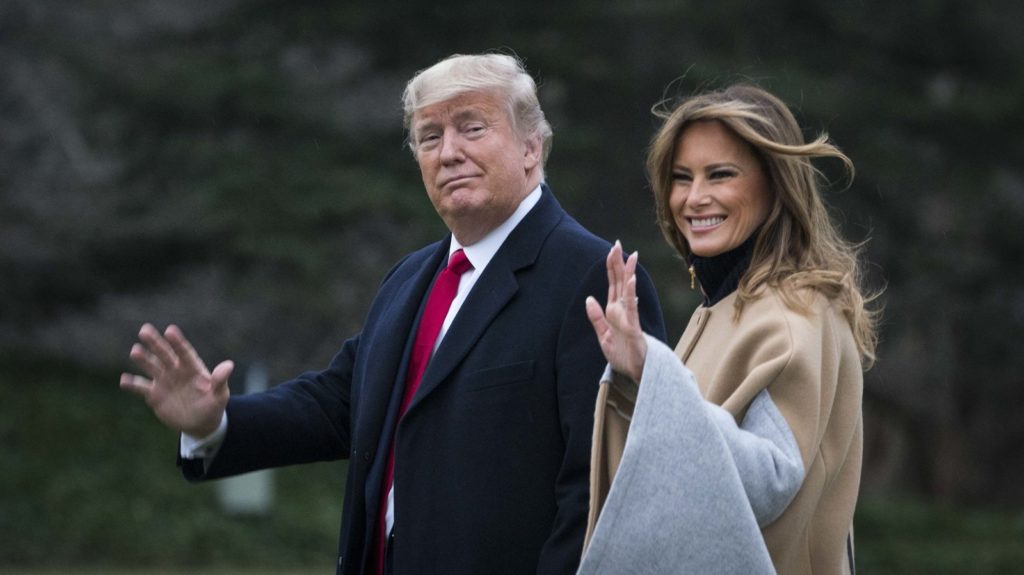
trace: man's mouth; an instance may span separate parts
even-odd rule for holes
[[[472,174],[464,174],[466,175],[461,175],[450,177],[442,181],[441,187],[443,188],[451,185],[461,183],[476,176]]]

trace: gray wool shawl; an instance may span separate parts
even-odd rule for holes
[[[615,385],[621,393],[636,399],[620,463],[577,575],[646,575],[684,573],[760,574],[776,573],[758,525],[771,521],[787,506],[804,475],[795,441],[767,393],[752,405],[741,427],[722,409],[703,400],[693,376],[669,347],[647,336],[648,348],[641,386],[607,370],[602,385]],[[743,430],[748,424],[770,429],[782,427],[773,456],[745,462],[743,452],[766,452],[762,449],[745,450],[738,441],[749,440],[753,430]],[[772,460],[791,467],[776,478],[782,488],[754,494],[745,483],[748,466],[772,465]]]

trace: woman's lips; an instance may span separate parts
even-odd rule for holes
[[[719,225],[726,220],[725,216],[708,216],[710,217],[688,218],[691,228],[695,230],[708,229]]]

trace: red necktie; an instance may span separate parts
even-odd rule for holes
[[[412,349],[406,377],[404,393],[396,422],[400,421],[420,384],[423,374],[432,354],[438,335],[458,290],[461,275],[473,267],[461,249],[451,254],[448,265],[438,276],[432,287],[422,314]],[[376,546],[377,573],[382,574],[384,569],[384,559],[387,537],[386,516],[388,504],[388,494],[392,487],[394,467],[394,446],[392,442],[385,473],[381,501]]]

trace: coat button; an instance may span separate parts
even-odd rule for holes
[[[363,456],[364,461],[369,462],[371,459],[371,453],[367,451],[364,451]]]

